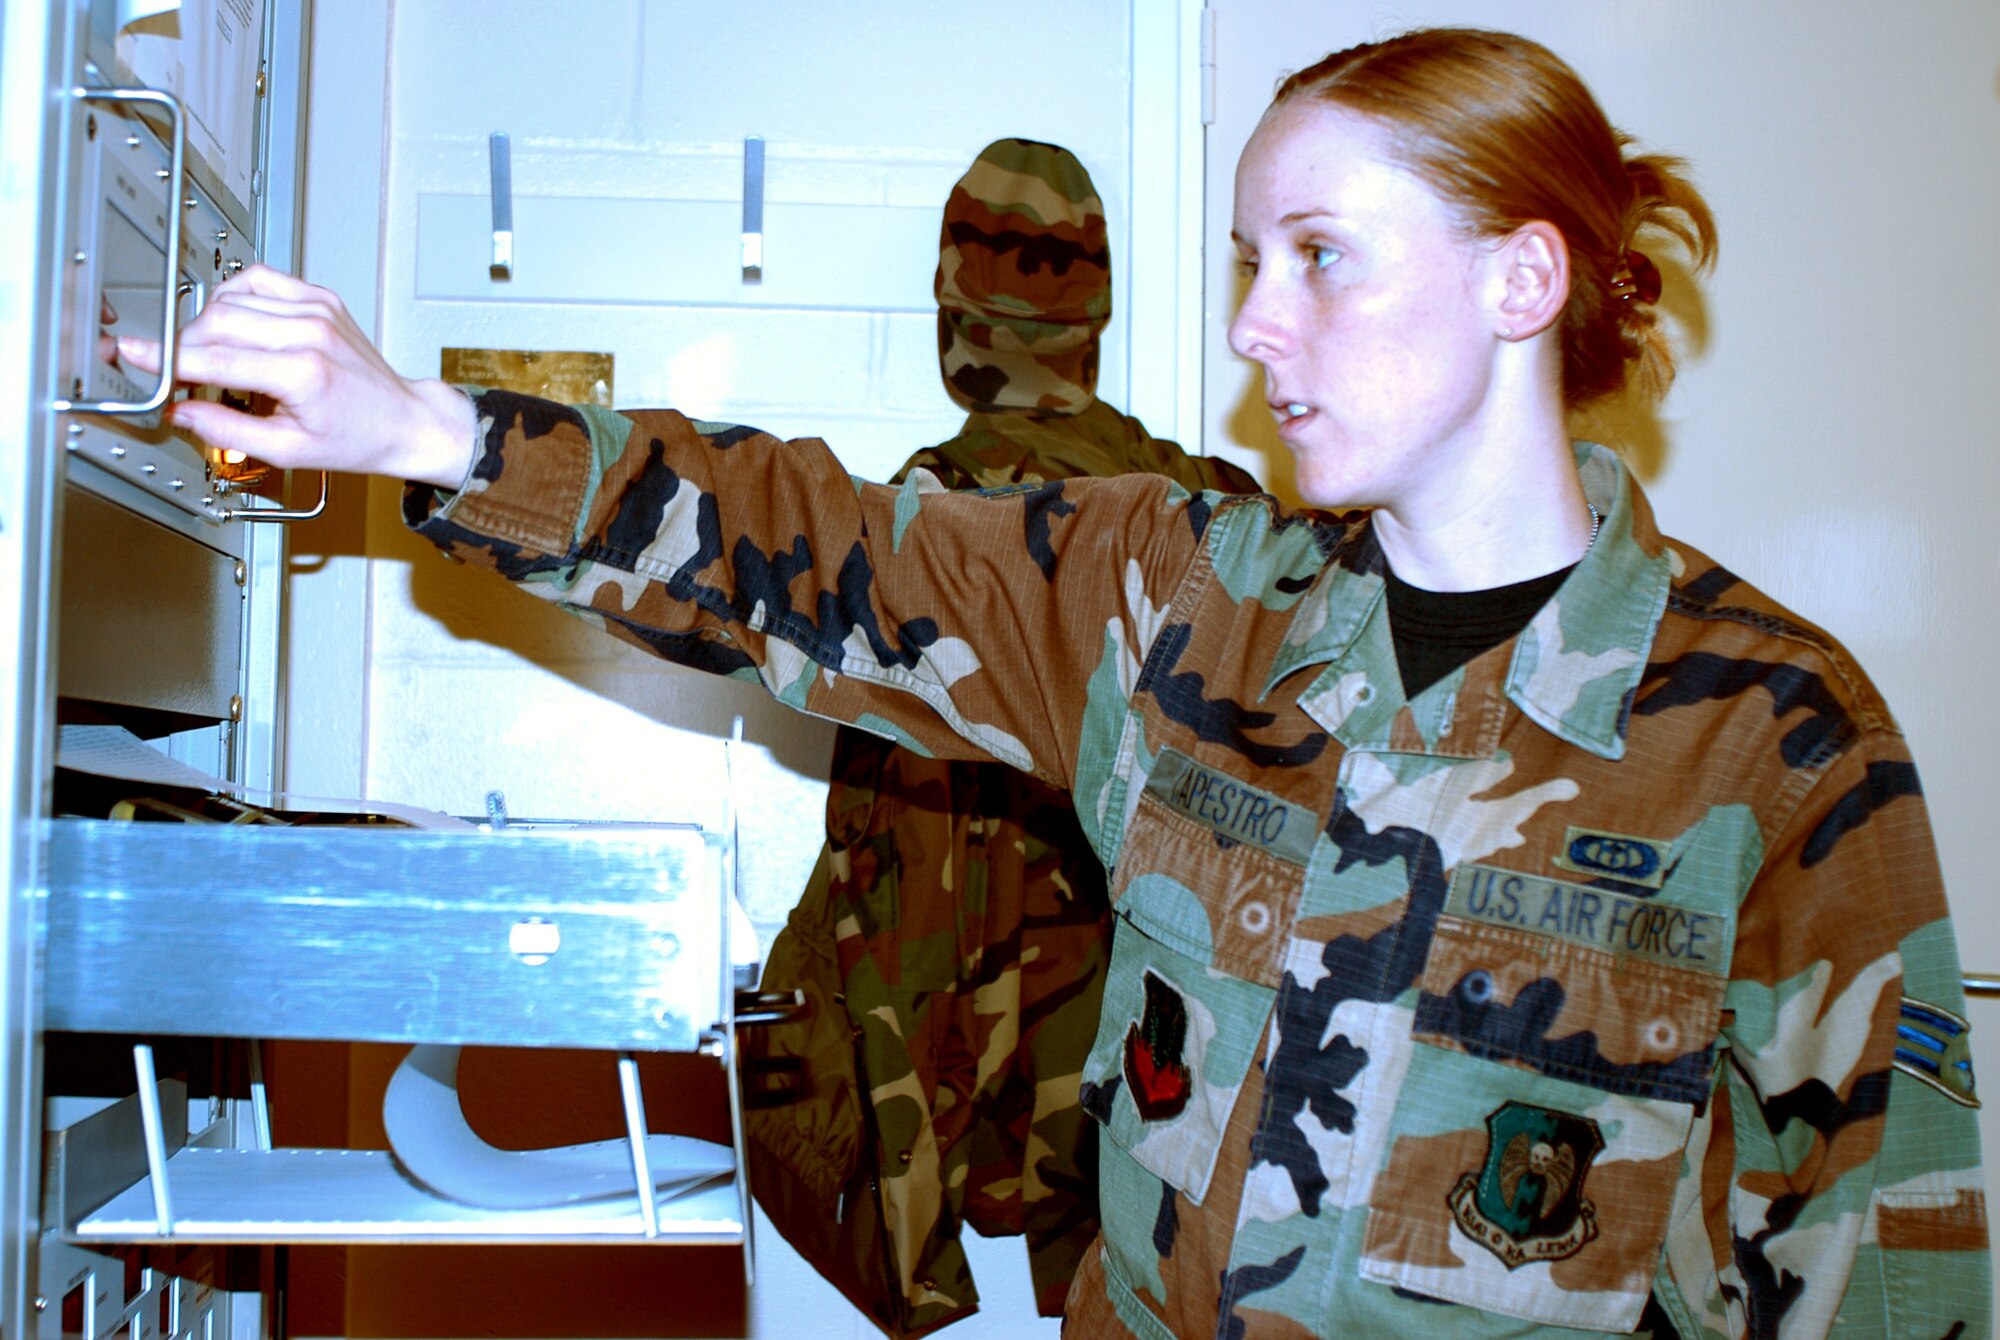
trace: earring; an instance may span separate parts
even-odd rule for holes
[[[1514,335],[1513,327],[1509,326],[1505,326],[1500,329],[1499,336],[1504,339],[1511,339]]]

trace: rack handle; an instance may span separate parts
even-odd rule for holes
[[[166,271],[164,289],[159,382],[145,401],[72,401],[60,398],[53,403],[57,412],[136,416],[150,414],[163,407],[171,395],[175,378],[182,201],[185,188],[185,112],[179,100],[168,92],[147,88],[104,88],[74,87],[70,95],[81,101],[153,104],[169,112],[171,154],[167,195]]]
[[[323,470],[318,473],[320,480],[317,502],[309,508],[222,508],[216,513],[223,522],[234,521],[248,524],[261,523],[287,523],[310,519],[319,516],[326,508],[329,492],[329,473]]]

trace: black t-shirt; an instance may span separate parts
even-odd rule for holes
[[[1491,589],[1466,592],[1433,592],[1407,584],[1391,572],[1387,572],[1387,601],[1395,653],[1406,697],[1411,699],[1462,665],[1521,631],[1571,572],[1573,565],[1542,576]]]

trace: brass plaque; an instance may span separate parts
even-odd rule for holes
[[[531,395],[567,404],[593,404],[612,407],[614,358],[610,353],[578,351],[539,351],[446,347],[441,350],[441,378],[448,383],[467,384]]]

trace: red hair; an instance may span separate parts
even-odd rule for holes
[[[1517,35],[1468,29],[1424,29],[1339,51],[1282,81],[1272,106],[1302,97],[1368,116],[1390,128],[1400,157],[1483,236],[1499,237],[1530,221],[1543,220],[1561,231],[1570,253],[1571,292],[1560,326],[1564,401],[1572,408],[1615,393],[1634,380],[1649,395],[1662,394],[1673,378],[1672,355],[1652,304],[1622,299],[1613,289],[1638,234],[1648,229],[1678,238],[1698,271],[1712,264],[1717,244],[1712,215],[1676,157],[1626,153],[1631,138],[1613,127],[1575,71],[1545,47]]]

